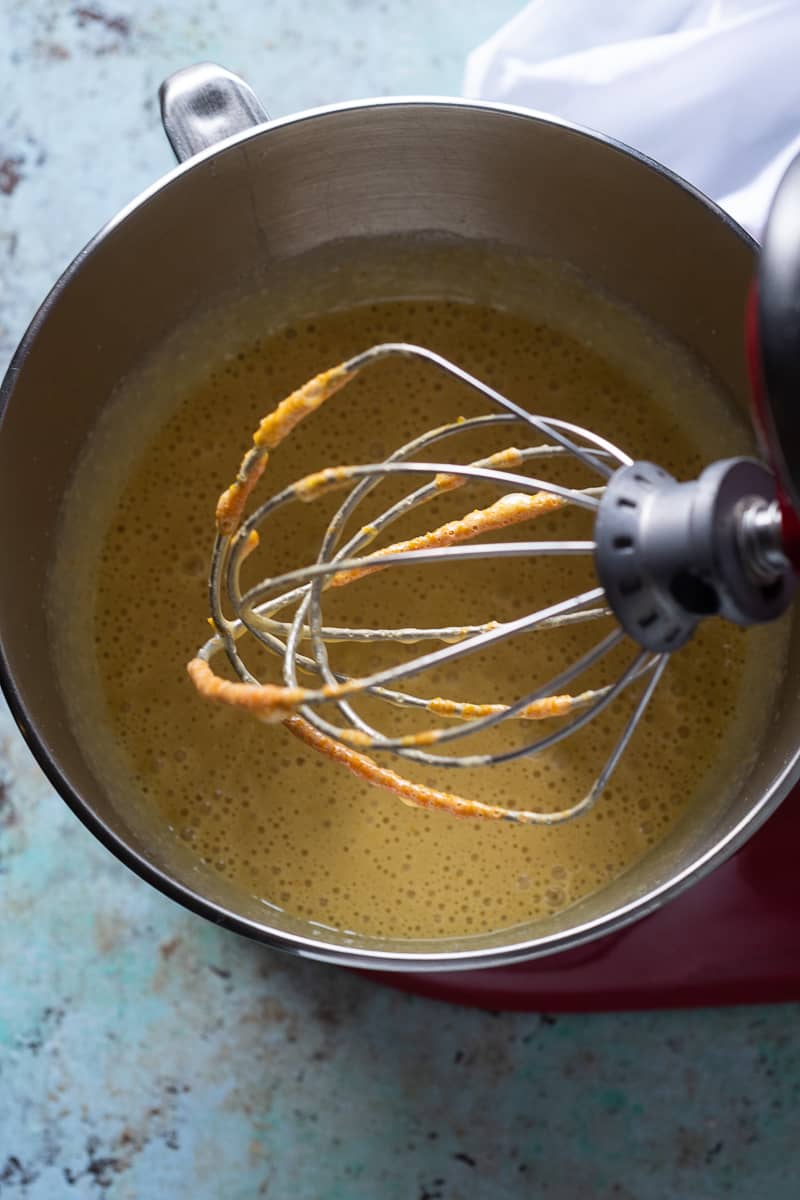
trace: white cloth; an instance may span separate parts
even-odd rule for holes
[[[598,130],[633,146],[673,169],[723,206],[757,238],[761,232],[768,205],[785,167],[800,147],[800,0],[534,0],[468,57],[463,89],[466,96],[527,106]]]

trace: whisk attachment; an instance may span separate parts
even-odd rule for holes
[[[282,721],[295,736],[365,780],[388,789],[409,805],[523,824],[557,824],[588,811],[604,790],[650,701],[672,652],[687,640],[703,615],[716,611],[742,623],[773,618],[787,606],[792,590],[789,571],[782,568],[770,517],[770,473],[746,459],[712,466],[693,484],[679,484],[653,464],[634,463],[626,453],[596,433],[560,419],[533,414],[434,351],[404,342],[377,345],[316,377],[281,402],[259,425],[233,484],[220,497],[209,581],[212,636],[189,665],[190,678],[204,696],[247,710],[265,722]],[[245,516],[246,506],[274,451],[299,423],[370,365],[390,357],[412,357],[451,377],[489,401],[492,412],[446,424],[415,437],[380,463],[344,465],[316,471],[278,491]],[[594,563],[600,585],[510,620],[460,626],[359,627],[329,624],[323,614],[325,595],[382,570],[475,560],[582,555]],[[497,765],[544,751],[565,740],[611,706],[633,685],[640,690],[616,743],[587,794],[559,812],[509,808],[477,801],[412,781],[377,762],[366,752],[385,752],[425,766],[455,768]],[[409,687],[414,678],[525,633],[600,620],[610,627],[592,648],[547,682],[503,704],[421,695]],[[241,589],[241,569],[277,510],[339,491],[346,493],[326,527],[314,562]],[[434,498],[474,482],[502,490],[496,501],[413,537],[397,540],[370,553],[367,547],[394,524]],[[420,460],[417,456],[463,432],[487,430],[511,425],[544,441],[520,448],[513,445],[471,463]],[[570,507],[586,510],[595,520],[595,537],[586,540],[474,541]],[[354,677],[332,668],[328,648],[335,643],[389,643],[416,648],[408,660]],[[501,723],[557,720],[554,730],[507,750],[457,753],[449,748],[465,736],[484,735]],[[395,709],[420,710],[440,721],[409,733],[385,732],[370,723],[351,703],[364,694]],[[351,517],[382,483],[393,478],[408,482],[412,489],[346,536]],[[626,669],[598,688],[568,691],[583,674],[607,660],[627,639],[636,643]],[[269,650],[281,663],[282,683],[259,682],[239,651],[245,638]],[[539,469],[574,459],[600,481],[595,486],[571,487],[539,477]],[[223,652],[234,671],[234,681],[216,674],[211,662]]]

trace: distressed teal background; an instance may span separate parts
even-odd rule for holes
[[[337,970],[276,956],[190,916],[139,882],[95,843],[43,781],[5,714],[0,719],[0,1191],[1,1200],[159,1200],[163,1197],[301,1200],[512,1200],[708,1200],[724,1196],[777,1200],[798,1196],[800,1066],[797,1007],[586,1017],[498,1015],[460,1010],[408,998]],[[248,77],[274,116],[330,100],[373,94],[458,91],[465,52],[520,7],[516,0],[408,0],[272,3],[192,2],[85,5],[0,0],[0,356],[5,360],[56,273],[107,217],[172,163],[157,120],[156,89],[163,75],[190,61],[213,58]]]

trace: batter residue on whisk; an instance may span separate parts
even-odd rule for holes
[[[748,444],[735,428],[722,446],[717,393],[681,359],[682,414],[670,409],[670,383],[659,366],[647,377],[645,335],[632,320],[628,334],[640,365],[628,375],[601,346],[508,312],[464,302],[390,301],[304,320],[245,346],[186,387],[166,360],[145,386],[163,392],[163,411],[120,487],[89,465],[78,474],[66,503],[62,553],[54,575],[54,610],[65,647],[62,685],[75,702],[75,722],[83,743],[92,743],[95,768],[118,794],[149,806],[204,862],[246,891],[296,915],[369,936],[425,938],[486,932],[556,912],[614,879],[673,828],[687,808],[727,786],[751,750],[775,675],[774,631],[742,632],[712,621],[670,665],[636,741],[595,811],[567,826],[550,829],[464,821],[405,806],[332,764],[282,729],[200,701],[184,673],[207,619],[206,573],[214,502],[236,471],[245,431],[314,373],[376,342],[406,339],[437,350],[521,403],[605,433],[635,457],[650,458],[686,478],[722,452],[738,452]],[[326,620],[402,624],[408,613],[430,625],[466,625],[515,615],[592,586],[588,565],[575,559],[518,560],[399,572],[379,570],[326,592]],[[269,463],[271,491],[331,464],[377,461],[420,430],[487,410],[460,389],[409,361],[376,366],[306,420]],[[506,805],[565,807],[587,790],[620,725],[604,715],[579,734],[540,757],[485,771],[434,772],[403,763],[400,771],[423,784]],[[481,710],[529,691],[537,654],[552,676],[597,638],[597,630],[577,624],[464,660],[455,676],[443,670],[430,696],[476,702]],[[288,571],[306,558],[297,547],[314,546],[330,509],[326,498],[294,506],[270,528],[270,568]],[[424,529],[445,529],[472,506],[486,509],[498,499],[496,490],[473,500],[445,487],[423,511]],[[508,447],[509,431],[500,430],[488,441],[464,435],[462,462]],[[538,523],[563,519],[566,536],[586,536],[586,515],[540,514]],[[350,674],[364,670],[355,646],[336,648]],[[419,512],[410,525],[392,528],[393,543],[421,534]],[[378,647],[370,649],[372,668],[393,660]],[[75,574],[85,578],[92,593],[75,593]],[[549,475],[572,486],[569,467]],[[280,681],[265,656],[263,677]],[[106,518],[81,522],[80,514],[104,512]],[[508,530],[509,536],[530,537],[524,525]],[[606,670],[585,685],[609,682]]]

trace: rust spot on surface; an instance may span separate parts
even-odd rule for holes
[[[159,946],[159,952],[164,959],[170,959],[181,942],[181,938],[177,936],[163,942]]]
[[[22,1160],[16,1155],[9,1155],[0,1171],[0,1189],[4,1186],[25,1189],[37,1179],[39,1174],[34,1168],[26,1166]]]
[[[63,1169],[64,1178],[67,1184],[74,1186],[83,1179],[89,1180],[91,1184],[101,1190],[109,1189],[113,1184],[115,1176],[120,1174],[130,1166],[130,1161],[113,1155],[97,1155],[101,1145],[100,1139],[96,1137],[88,1137],[86,1144],[87,1163],[83,1171],[75,1172],[68,1168]]]
[[[19,824],[19,815],[10,797],[7,782],[0,780],[0,829],[9,829]]]
[[[87,6],[73,8],[73,13],[80,27],[84,27],[93,23],[101,25],[106,29],[126,38],[130,33],[130,22],[128,18],[122,15],[111,16],[103,12],[100,8]]]
[[[213,973],[219,977],[226,980],[231,978],[231,971],[226,968],[223,968],[209,962],[208,967]]]
[[[124,934],[127,930],[127,925],[118,915],[99,913],[95,916],[94,927],[94,938],[96,947],[99,953],[105,955],[114,950]]]
[[[53,61],[63,61],[71,58],[70,51],[64,46],[59,43],[41,40],[37,40],[34,44],[34,50],[36,54],[42,58]]]
[[[340,1017],[337,1011],[333,1008],[328,1006],[321,1005],[314,1008],[314,1018],[322,1025],[336,1028],[340,1023]]]
[[[284,1006],[277,1000],[272,997],[267,997],[261,1002],[260,1009],[260,1017],[265,1021],[279,1023],[286,1020],[289,1014]]]
[[[23,177],[20,168],[23,160],[18,156],[8,156],[0,161],[0,191],[3,195],[10,196],[15,190]]]

